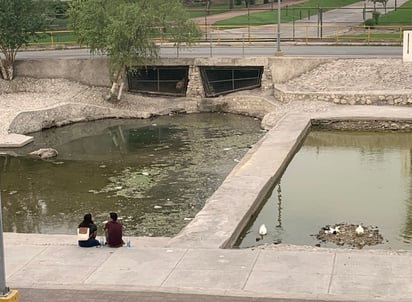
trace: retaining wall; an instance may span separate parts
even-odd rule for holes
[[[308,58],[262,57],[249,57],[245,58],[241,57],[234,58],[222,57],[201,57],[199,58],[163,58],[150,63],[151,65],[168,66],[185,65],[189,66],[189,81],[187,91],[187,97],[204,97],[204,93],[199,68],[201,66],[263,66],[264,70],[262,76],[261,91],[272,91],[275,84],[282,83],[314,68],[320,64],[330,61],[331,59]],[[110,74],[107,58],[101,57],[92,57],[88,58],[56,58],[16,60],[16,75],[23,77],[44,78],[63,78],[79,82],[85,85],[110,87]]]
[[[281,84],[313,69],[322,64],[330,62],[337,59],[329,58],[282,57],[199,57],[197,58],[162,58],[149,63],[150,65],[167,66],[189,66],[188,85],[186,93],[187,98],[201,100],[207,108],[208,103],[218,103],[213,106],[230,106],[227,104],[238,101],[242,103],[240,107],[244,106],[250,101],[245,101],[246,98],[240,95],[233,96],[229,95],[230,103],[227,102],[228,95],[219,103],[218,98],[206,98],[200,73],[200,67],[205,66],[263,66],[263,71],[260,90],[264,99],[264,95],[272,95],[276,100],[286,102],[304,100],[314,100],[330,102],[338,104],[363,105],[412,105],[412,96],[410,91],[398,91],[394,92],[378,91],[363,93],[346,91],[332,92],[334,91],[323,92],[287,91]],[[16,65],[16,74],[23,77],[46,78],[63,78],[75,81],[91,86],[98,86],[111,87],[110,75],[107,57],[92,57],[88,58],[58,58],[17,60]],[[269,108],[255,108],[258,112],[255,116],[260,116]],[[255,107],[248,105],[244,112],[248,112]],[[264,107],[271,106],[267,103]],[[240,109],[239,113],[245,113]]]
[[[412,105],[412,95],[409,90],[404,92],[400,91],[393,92],[383,91],[377,91],[365,93],[353,92],[349,91],[345,92],[335,92],[331,91],[325,92],[293,92],[284,90],[279,86],[275,88],[274,94],[278,100],[285,102],[307,100],[332,102],[337,104],[350,105]]]

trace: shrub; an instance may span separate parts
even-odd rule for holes
[[[374,19],[375,23],[375,25],[379,23],[379,17],[381,13],[377,11],[374,11],[372,14],[372,18]]]
[[[364,25],[368,27],[372,27],[376,25],[375,19],[371,18],[366,20],[365,19]]]

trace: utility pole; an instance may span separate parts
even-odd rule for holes
[[[277,51],[275,52],[275,56],[283,56],[283,52],[281,51],[280,44],[280,33],[281,15],[281,0],[278,0],[277,18]]]

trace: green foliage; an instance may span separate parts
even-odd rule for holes
[[[368,27],[372,27],[376,25],[376,20],[373,18],[368,18],[370,19],[366,19],[364,23],[365,26]]]
[[[45,10],[41,2],[29,0],[0,0],[0,49],[4,56],[4,60],[0,60],[0,73],[2,78],[9,80],[13,80],[13,68],[17,51],[24,45],[28,44],[28,42],[36,37],[36,31],[40,31],[44,28],[46,21],[47,10]]]
[[[380,12],[376,11],[375,10],[372,14],[372,18],[374,19],[376,25],[377,24],[379,23],[379,18],[381,14]]]
[[[58,30],[67,29],[67,12],[69,5],[68,1],[56,0],[43,0],[38,2],[42,7],[43,12],[46,17],[46,30]]]
[[[241,5],[242,4],[242,0],[235,0],[235,5]]]
[[[31,0],[0,0],[0,48],[17,49],[26,44],[35,36],[35,32],[43,29],[46,20],[46,16],[38,3]]]
[[[62,19],[67,18],[66,14],[69,7],[69,2],[60,0],[42,0],[41,2],[44,8],[46,8],[51,18],[58,18]]]
[[[111,70],[117,81],[118,77],[127,66],[145,65],[150,60],[157,57],[159,48],[154,39],[165,35],[177,45],[185,43],[190,44],[196,41],[201,34],[200,29],[193,22],[189,20],[180,0],[115,0],[73,0],[69,9],[69,16],[70,24],[77,36],[80,43],[87,45],[93,53],[108,55],[110,59]]]

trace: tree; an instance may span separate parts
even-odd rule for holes
[[[374,6],[374,11],[376,11],[376,3],[381,3],[384,8],[386,14],[386,12],[387,4],[388,0],[368,0],[372,2],[373,2]]]
[[[189,20],[180,0],[98,0],[73,0],[69,9],[69,17],[70,23],[78,37],[80,43],[86,44],[92,53],[103,54],[109,57],[112,87],[106,99],[116,98],[120,100],[123,87],[125,70],[134,66],[144,66],[151,60],[157,58],[159,48],[155,39],[165,35],[178,46],[182,44],[191,44],[201,35],[201,31],[195,23]]]
[[[0,74],[3,79],[12,80],[14,76],[14,63],[17,52],[23,45],[27,45],[30,40],[36,37],[36,31],[42,30],[46,21],[46,14],[39,2],[30,0],[0,0],[0,51],[4,54],[4,59],[0,59]]]

